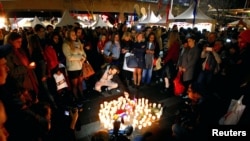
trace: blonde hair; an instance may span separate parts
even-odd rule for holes
[[[121,39],[124,40],[125,40],[126,37],[129,37],[131,40],[131,33],[127,31],[126,33],[125,31]]]
[[[66,36],[64,42],[69,45],[71,50],[75,50],[74,43],[75,42],[79,42],[80,46],[80,49],[83,50],[83,44],[79,41],[78,40],[74,41],[71,39],[71,33],[74,32],[75,33],[74,29],[71,29],[66,31]]]

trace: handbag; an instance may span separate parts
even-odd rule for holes
[[[111,63],[113,60],[113,56],[111,55],[109,55],[103,54],[105,63]],[[113,45],[112,44],[110,45],[108,50],[110,51],[108,52],[111,52],[113,48]]]
[[[81,75],[84,79],[88,78],[93,75],[95,74],[95,72],[93,68],[89,62],[87,61],[85,61],[82,65],[82,75]]]
[[[226,114],[222,117],[220,118],[219,123],[221,125],[236,125],[239,121],[244,111],[246,106],[242,104],[242,100],[244,96],[243,94],[239,99],[239,100],[232,99]]]
[[[126,57],[126,63],[128,68],[137,68],[138,66],[137,58],[132,54],[130,54],[130,55]]]
[[[134,68],[129,68],[127,65],[127,58],[125,58],[131,55],[131,53],[127,52],[125,55],[123,65],[123,70],[129,71],[132,72],[134,71]]]
[[[181,96],[179,95],[183,94],[184,90],[185,92],[185,87],[182,82],[181,79],[183,72],[182,71],[178,71],[177,75],[173,81],[174,87],[174,94],[177,96]]]
[[[112,56],[103,55],[105,63],[111,63],[112,62],[113,58]]]

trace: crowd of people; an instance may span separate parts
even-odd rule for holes
[[[2,30],[3,38],[1,40],[0,62],[1,102],[0,107],[1,117],[0,124],[5,126],[0,131],[0,138],[8,137],[8,141],[23,140],[47,140],[75,140],[74,131],[79,123],[78,115],[82,110],[81,103],[86,100],[91,96],[91,92],[105,93],[112,94],[111,89],[118,89],[122,93],[129,93],[129,85],[138,90],[144,87],[153,87],[153,83],[162,82],[162,88],[161,92],[167,94],[172,94],[174,87],[173,80],[178,72],[182,72],[182,76],[181,80],[185,87],[184,93],[180,95],[183,99],[187,99],[191,100],[189,106],[195,106],[212,94],[224,99],[238,98],[242,94],[246,94],[249,89],[250,71],[250,30],[232,30],[211,32],[204,30],[202,32],[197,30],[197,28],[189,29],[175,27],[167,29],[160,27],[145,27],[142,31],[135,28],[129,28],[122,24],[117,28],[107,28],[99,27],[95,29],[83,28],[77,23],[74,25],[53,28],[50,24],[46,27],[37,23],[33,28],[25,29],[16,29],[8,32]],[[124,65],[127,53],[133,54],[136,58],[138,66],[130,70],[124,69]],[[82,78],[82,64],[87,61],[90,63],[96,73],[88,78]],[[186,136],[188,132],[181,129],[180,125],[177,122],[173,127],[173,135],[178,136]],[[195,124],[199,115],[192,116],[192,124]],[[243,119],[242,124],[250,123]],[[230,43],[226,42],[226,39],[231,39]],[[64,114],[68,110],[68,116]],[[196,115],[201,111],[195,111]],[[68,124],[64,124],[66,120]]]

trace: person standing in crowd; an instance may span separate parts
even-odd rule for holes
[[[9,76],[13,82],[14,80],[14,86],[16,85],[13,90],[15,89],[24,88],[31,90],[32,90],[38,95],[39,92],[38,83],[37,77],[34,71],[35,68],[37,64],[35,62],[31,62],[29,59],[27,54],[22,50],[21,46],[22,42],[22,38],[21,35],[15,32],[10,32],[7,39],[7,43],[11,45],[12,47],[12,52],[10,53],[6,56],[7,62],[8,67],[10,68],[9,75]]]
[[[152,31],[150,34],[149,32],[148,38],[146,42],[146,46],[145,63],[145,68],[143,68],[142,75],[142,82],[143,86],[144,84],[149,86],[151,82],[152,75],[153,69],[153,64],[155,51],[158,46],[158,45],[155,38],[157,37],[155,35]]]
[[[0,131],[0,141],[7,141],[8,135],[9,134],[4,125],[7,120],[7,115],[6,115],[4,103],[1,101],[1,98],[0,101],[0,128],[1,126]]]
[[[231,91],[230,92],[235,95],[232,96],[235,97],[238,93],[240,88],[243,87],[249,86],[250,76],[250,68],[249,70],[250,62],[250,37],[249,39],[250,34],[250,30],[246,30],[241,32],[240,32],[238,36],[237,48],[238,52],[235,60],[235,64],[231,66],[231,71],[228,76],[231,79],[227,82],[235,82],[233,83],[228,83],[228,85]]]
[[[197,82],[205,88],[205,85],[207,90],[210,90],[211,86],[211,83],[214,76],[219,70],[219,67],[222,61],[219,54],[219,45],[223,45],[223,43],[219,44],[220,43],[219,41],[215,41],[215,43],[213,47],[204,47],[201,53],[201,59],[205,60],[202,63],[202,69],[199,74],[197,80]]]
[[[196,43],[195,39],[196,39],[194,35],[191,35],[187,37],[187,41],[188,47],[187,49],[186,47],[183,53],[179,59],[179,63],[177,67],[178,67],[178,71],[181,71],[183,73],[182,76],[182,80],[186,89],[188,88],[189,84],[191,84],[196,78],[195,73],[196,75],[197,64],[199,60],[201,52]]]
[[[163,91],[166,92],[169,90],[170,86],[172,83],[173,78],[175,77],[176,71],[176,67],[179,56],[180,49],[181,43],[180,37],[178,31],[176,30],[174,30],[170,32],[167,45],[168,47],[167,53],[163,60],[164,67],[163,70],[163,76],[165,84]]]
[[[141,84],[142,75],[142,71],[144,67],[145,69],[145,61],[146,47],[146,43],[144,39],[144,36],[142,32],[141,32],[136,35],[136,41],[133,43],[132,48],[132,54],[133,52],[137,60],[138,65],[137,69],[136,67],[133,73],[133,77],[134,85],[136,88],[139,88]]]
[[[1,86],[5,84],[6,83],[7,75],[8,77],[9,68],[7,64],[6,56],[11,52],[12,48],[13,47],[9,44],[2,46],[0,46],[0,84]]]
[[[99,37],[99,40],[97,44],[97,51],[99,54],[103,54],[106,41],[107,41],[107,36],[105,34],[101,34]]]
[[[62,46],[63,40],[61,36],[58,32],[53,32],[49,38],[49,44],[52,45],[57,54],[57,56],[59,63],[64,64],[62,65],[66,65],[66,61],[65,63],[66,60],[62,50]]]
[[[104,53],[103,55],[104,51],[104,48],[107,41],[107,35],[103,33],[104,34],[99,35],[99,38],[97,44],[97,48],[98,58],[99,58],[98,62],[100,62],[100,64],[105,66],[105,62],[106,63],[104,59]]]
[[[6,85],[5,87],[7,77],[8,75],[9,67],[7,65],[6,55],[10,53],[12,49],[12,47],[8,44],[9,45],[1,46],[0,47],[0,90],[1,94],[0,95],[0,141],[7,141],[7,139],[9,134],[5,126],[5,124],[7,120],[7,116],[5,107],[8,102],[8,98],[7,98],[9,94],[6,89]]]
[[[119,58],[120,58],[121,49],[120,40],[119,34],[120,33],[116,32],[112,34],[111,39],[111,40],[106,43],[104,48],[104,52],[103,52],[105,56],[109,56],[112,57],[112,62],[109,64],[114,65],[120,66]]]
[[[40,100],[42,100],[49,101],[54,108],[57,108],[54,98],[49,88],[48,81],[48,75],[50,75],[50,71],[52,70],[52,66],[54,67],[53,70],[57,65],[55,64],[58,64],[58,60],[56,60],[56,63],[51,66],[51,61],[46,58],[48,56],[47,51],[48,43],[48,39],[45,38],[45,27],[39,24],[38,24],[34,26],[35,34],[29,36],[28,39],[28,47],[29,51],[30,59],[35,62],[36,66],[36,67],[34,70],[36,74],[39,86],[40,94],[38,95]],[[51,57],[52,57],[52,55],[48,55]],[[54,57],[57,59],[57,56]]]
[[[86,56],[85,52],[83,48],[83,44],[81,42],[77,41],[76,40],[76,34],[74,30],[69,30],[67,33],[67,35],[62,47],[64,55],[65,55],[66,59],[66,67],[71,84],[72,90],[72,92],[77,102],[78,101],[80,100],[79,95],[80,93],[80,97],[84,99],[82,83],[83,81],[81,76],[82,70],[82,63],[86,60]]]
[[[121,49],[120,62],[126,63],[124,62],[125,60],[124,61],[126,54],[126,53],[130,53],[132,46],[133,42],[131,38],[131,33],[127,31],[128,32],[124,32],[123,36],[122,34],[121,45]],[[122,75],[120,75],[122,79],[127,86],[131,84],[132,84],[132,72],[127,70],[122,69],[121,73],[120,74]]]

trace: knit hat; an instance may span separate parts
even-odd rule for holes
[[[246,31],[242,31],[239,35],[238,37],[239,37],[245,41],[246,43],[250,43],[250,30],[244,30]]]

